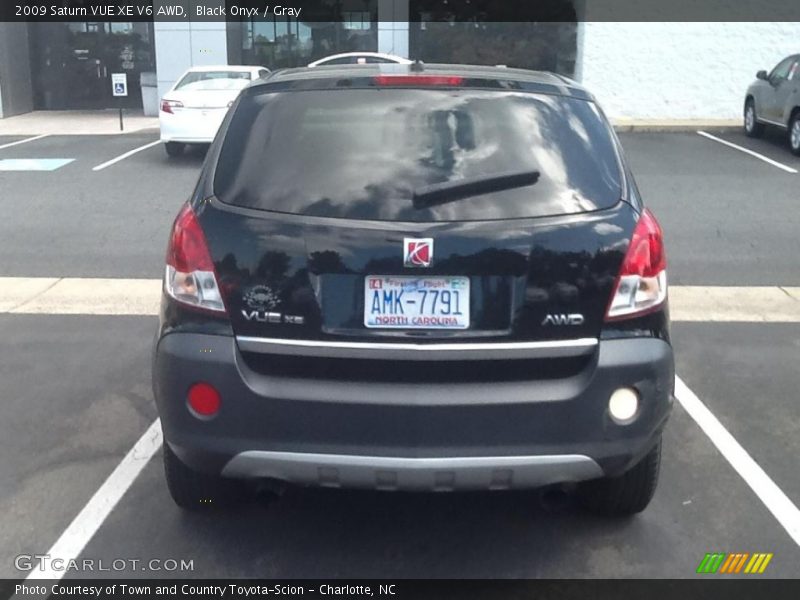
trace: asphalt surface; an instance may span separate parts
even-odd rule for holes
[[[800,212],[797,201],[800,194],[800,179],[743,153],[691,133],[631,133],[620,137],[645,203],[654,211],[665,232],[669,263],[670,283],[681,285],[796,285],[800,280],[797,258],[800,254]],[[800,170],[800,158],[792,155],[783,139],[772,135],[769,140],[752,140],[739,133],[726,133],[718,137],[762,153],[769,158]]]
[[[7,217],[0,221],[0,276],[160,277],[169,223],[193,189],[204,155],[198,150],[174,160],[167,160],[162,147],[155,146],[96,173],[91,169],[127,151],[156,140],[155,134],[131,134],[124,136],[53,136],[0,151],[0,158],[73,158],[77,160],[52,173],[0,173],[0,182],[9,181],[11,193],[0,196],[0,208]],[[796,207],[800,187],[798,178],[737,151],[691,133],[628,133],[620,136],[644,200],[660,219],[667,237],[671,283],[685,285],[800,285],[797,257],[800,253],[800,211]],[[781,138],[774,134],[763,140],[752,140],[737,132],[719,136],[746,146],[800,170],[800,157],[793,156]],[[20,138],[0,138],[0,145]]]
[[[53,136],[0,151],[0,158],[76,158],[73,162],[53,172],[0,172],[0,186],[7,191],[0,199],[0,208],[7,217],[0,220],[0,253],[4,258],[0,267],[0,275],[29,276],[67,275],[90,277],[160,277],[169,227],[180,206],[191,195],[204,155],[200,152],[188,153],[176,160],[167,161],[162,146],[152,148],[100,171],[91,169],[128,151],[154,141],[158,136],[129,134],[124,136]],[[0,145],[7,143],[0,137]]]
[[[800,548],[678,403],[665,435],[661,482],[653,503],[641,516],[623,521],[588,516],[568,497],[523,493],[428,495],[309,490],[291,490],[273,503],[256,499],[235,511],[185,515],[171,503],[163,481],[160,452],[146,467],[83,551],[80,558],[193,560],[192,572],[123,571],[98,576],[278,577],[691,577],[706,552],[771,552],[775,555],[764,577],[800,576]],[[14,556],[46,552],[156,416],[150,388],[150,351],[155,318],[0,314],[0,532],[0,577],[25,576],[14,568]],[[169,223],[192,189],[203,159],[202,152],[169,161],[159,145],[97,172],[92,168],[155,139],[154,134],[118,136],[49,137],[0,151],[0,158],[75,158],[73,162],[53,172],[0,172],[0,276],[160,277]],[[642,193],[664,226],[668,244],[671,283],[685,285],[800,285],[800,211],[796,207],[799,177],[695,134],[630,133],[621,137]],[[800,362],[800,324],[675,323],[673,331],[678,373],[795,504],[800,503],[796,458],[800,452],[797,366]],[[800,163],[779,139],[751,140],[732,132],[721,136],[800,170]],[[0,145],[22,138],[0,138]]]

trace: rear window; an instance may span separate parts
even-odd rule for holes
[[[241,89],[248,85],[252,77],[250,72],[236,71],[196,71],[187,73],[176,86],[175,90],[189,91],[204,90],[232,90]]]
[[[242,207],[311,216],[420,222],[503,219],[578,213],[610,207],[621,198],[620,169],[610,131],[594,103],[573,98],[526,93],[471,90],[375,89],[262,92],[243,97],[226,133],[215,173],[214,194],[223,202]],[[432,185],[534,170],[541,174],[534,185],[464,197],[433,206],[414,206],[414,192]]]

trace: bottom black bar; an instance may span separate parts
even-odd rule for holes
[[[41,580],[0,580],[0,599],[48,598],[55,600],[114,599],[228,599],[273,598],[277,597],[323,599],[383,598],[387,600],[426,599],[445,600],[449,599],[468,600],[474,599],[599,600],[672,600],[732,600],[758,598],[777,600],[800,598],[800,580],[734,579],[716,579],[711,575],[706,578],[687,580],[377,580],[185,580],[150,579],[123,580],[119,579]]]

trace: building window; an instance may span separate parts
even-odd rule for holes
[[[360,31],[370,30],[372,26],[371,15],[369,12],[362,11],[360,12],[343,12],[343,21],[344,29],[349,30],[362,30]]]
[[[545,2],[527,3],[474,2],[468,5],[459,3],[459,12],[450,9],[447,4],[434,0],[410,0],[411,21],[409,32],[410,58],[430,62],[496,65],[551,71],[569,76],[574,76],[577,51],[577,16],[574,0],[549,0]]]
[[[266,67],[272,69],[304,66],[318,59],[338,53],[364,51],[378,51],[378,35],[377,20],[378,0],[342,0],[335,3],[318,5],[312,15],[314,20],[304,21],[281,17],[261,18],[239,23],[229,24],[228,31],[229,61]]]

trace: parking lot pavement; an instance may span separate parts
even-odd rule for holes
[[[189,577],[438,577],[455,578],[692,577],[706,551],[767,551],[776,553],[768,573],[772,577],[796,576],[800,550],[679,406],[666,432],[661,482],[655,499],[646,512],[631,521],[596,518],[578,509],[571,500],[541,499],[536,492],[428,495],[308,490],[293,490],[267,506],[254,503],[236,511],[186,515],[172,505],[165,488],[160,462],[154,459],[83,553],[81,557],[163,557],[193,559],[194,571],[180,574]],[[117,576],[166,576],[170,574],[128,571]]]
[[[195,515],[182,514],[171,502],[166,491],[159,456],[152,460],[80,556],[95,560],[169,558],[193,560],[194,570],[179,575],[197,577],[417,577],[689,577],[706,551],[767,551],[776,553],[767,576],[796,576],[800,551],[756,497],[679,405],[666,432],[661,485],[651,508],[634,520],[610,520],[589,516],[567,499],[541,499],[537,493],[429,495],[293,490],[267,507],[255,502],[234,511]],[[0,372],[5,388],[0,425],[0,455],[3,480],[14,484],[0,491],[0,522],[6,542],[0,553],[0,575],[12,576],[13,556],[23,552],[45,552],[154,417],[149,388],[149,346],[155,322],[146,317],[5,316],[0,319]],[[699,373],[689,367],[700,359],[692,354],[710,337],[749,336],[743,325],[676,326],[679,366],[690,385],[703,381],[714,390],[728,369],[716,371],[707,357],[708,371]],[[751,397],[749,390],[733,384],[724,394],[725,407],[703,397],[738,436],[739,412],[726,413],[726,406],[745,406]],[[784,448],[791,455],[796,443],[791,431],[772,431],[768,437],[742,431],[745,446],[760,440],[766,450]],[[791,462],[760,455],[757,443],[751,449],[782,486],[790,480]],[[794,334],[777,325],[760,334],[763,342],[783,350]],[[762,364],[736,364],[742,380],[757,376]],[[175,573],[128,571],[100,575],[167,576]],[[791,382],[791,374],[777,367],[770,376]]]
[[[268,507],[254,502],[236,511],[187,516],[171,503],[164,484],[159,455],[150,461],[79,555],[84,558],[192,559],[194,571],[102,573],[98,575],[182,576],[455,577],[691,577],[706,551],[775,553],[766,576],[798,576],[800,550],[787,531],[679,403],[666,431],[661,485],[650,508],[632,520],[605,520],[584,513],[568,498],[540,498],[539,493],[422,495],[292,490]],[[0,550],[0,576],[16,576],[12,558],[19,553],[42,553],[51,547],[156,417],[150,389],[149,356],[155,320],[147,316],[54,316],[0,314],[0,377],[4,383],[0,415],[0,526],[7,542]],[[170,161],[156,144],[97,171],[96,167],[155,142],[155,135],[50,137],[0,149],[0,159],[75,159],[51,172],[1,171],[0,276],[143,278],[160,278],[169,223],[192,189],[204,157],[201,151]],[[643,194],[665,227],[673,285],[800,286],[797,192],[798,176],[696,134],[630,133],[621,136]],[[673,326],[678,373],[796,506],[800,501],[795,457],[799,451],[796,366],[800,357],[800,324],[707,323],[681,322]],[[797,168],[798,162],[778,143],[737,138],[732,132],[724,138]],[[23,138],[0,136],[0,147]]]
[[[90,559],[192,559],[194,570],[178,575],[196,577],[691,577],[705,551],[767,551],[776,553],[767,576],[796,576],[800,551],[756,497],[678,405],[666,432],[662,479],[655,501],[643,515],[632,520],[610,520],[589,516],[567,499],[541,499],[537,493],[428,495],[292,490],[271,505],[252,503],[234,511],[184,515],[171,502],[166,491],[159,456],[153,459],[79,557]],[[13,576],[13,557],[20,553],[45,552],[154,417],[149,390],[149,344],[155,322],[150,317],[0,317],[0,373],[8,393],[0,421],[2,457],[2,477],[14,485],[2,487],[0,523],[7,541],[0,556],[0,575]],[[710,332],[692,326],[675,334],[680,349],[700,345]],[[172,576],[176,572],[127,571],[100,576]],[[733,390],[726,401],[744,404],[748,397]],[[709,326],[724,332],[729,325]],[[687,370],[688,381],[697,375]]]
[[[0,135],[0,149],[3,149],[5,147],[12,147],[12,145],[19,145],[19,142],[30,139],[37,136],[8,135],[7,135]]]
[[[72,162],[52,173],[0,172],[0,182],[9,182],[0,203],[7,217],[0,224],[0,252],[6,258],[0,266],[0,275],[41,276],[56,274],[83,276],[159,277],[168,224],[192,189],[204,155],[197,150],[175,160],[167,160],[161,147],[156,145],[96,173],[92,168],[154,141],[154,135],[119,136],[52,136],[0,151],[0,158],[76,158]],[[620,135],[645,200],[658,215],[666,231],[672,283],[687,285],[800,285],[800,273],[793,260],[800,252],[800,211],[796,210],[797,177],[696,134],[632,133]],[[782,144],[746,139],[743,143],[771,144],[771,151],[789,164],[799,164]],[[41,252],[41,243],[46,238],[50,252]],[[739,141],[734,133],[723,134]]]
[[[5,148],[1,152],[0,159],[24,158],[29,159],[64,158],[76,159],[76,163],[59,173],[68,183],[75,177],[75,171],[82,173],[88,167],[92,167],[129,149],[146,142],[156,140],[158,136],[154,134],[132,134],[125,136],[61,136],[57,135],[37,136],[29,136],[22,138],[30,141]],[[16,176],[38,179],[41,175],[21,172]]]
[[[663,226],[667,245],[668,265],[671,283],[685,285],[797,285],[800,281],[797,258],[800,254],[800,211],[797,204],[800,175],[793,175],[752,157],[692,133],[631,133],[620,137],[645,202],[651,207]],[[782,159],[795,165],[799,162],[786,150]],[[776,145],[775,153],[780,154],[782,146]]]
[[[0,266],[0,275],[35,276],[63,275],[78,276],[159,277],[168,227],[179,206],[190,195],[203,160],[203,152],[195,150],[175,160],[168,160],[159,144],[100,171],[91,169],[154,141],[156,136],[133,134],[124,136],[52,136],[0,151],[0,158],[76,158],[73,162],[51,173],[0,172],[0,183],[9,182],[0,203],[6,217],[0,224],[0,251],[5,259]],[[796,210],[798,177],[692,133],[628,133],[620,136],[644,197],[664,226],[668,247],[671,282],[684,285],[799,285],[800,275],[794,256],[800,255],[800,211]],[[773,151],[786,161],[795,158],[777,142]],[[49,252],[41,251],[42,240],[47,240]]]
[[[87,317],[31,315],[0,315],[0,379],[3,383],[0,406],[0,524],[3,542],[0,546],[0,577],[15,576],[13,557],[21,553],[47,550],[155,417],[150,384],[150,347],[157,322],[153,317]]]
[[[742,129],[713,134],[718,137],[729,142],[736,144],[800,171],[800,156],[793,155],[789,146],[787,132],[776,127],[766,127],[764,134],[761,138],[749,138]]]
[[[153,142],[156,135],[131,135],[122,136],[53,136],[0,151],[0,160],[8,158],[75,158],[73,162],[53,172],[0,172],[0,185],[4,192],[0,198],[0,204],[4,217],[0,222],[0,254],[4,257],[0,269],[2,275],[35,276],[63,275],[121,277],[158,277],[161,271],[169,226],[180,206],[191,193],[203,158],[202,153],[189,154],[177,160],[167,161],[160,144],[100,171],[92,169],[129,151]]]
[[[800,503],[800,480],[796,458],[800,455],[800,410],[798,390],[800,355],[800,324],[771,324],[739,323],[735,324],[673,323],[673,340],[676,357],[676,368],[681,376],[773,479],[796,503]]]

